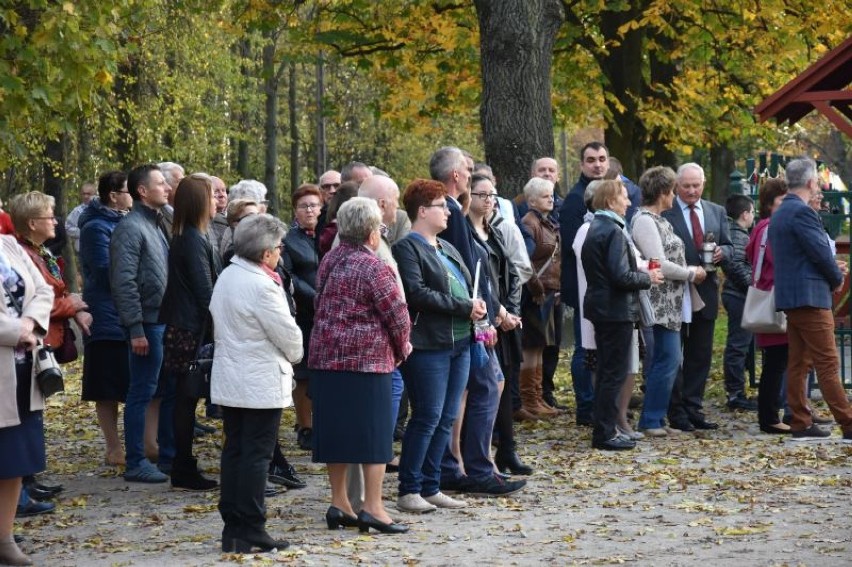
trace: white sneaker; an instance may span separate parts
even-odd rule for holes
[[[439,491],[436,494],[423,498],[426,502],[440,508],[445,508],[454,509],[467,507],[467,502],[462,500],[456,499],[446,495]]]
[[[418,494],[413,493],[404,495],[398,498],[397,503],[397,509],[403,511],[415,513],[426,513],[435,511],[438,507],[428,502]]]

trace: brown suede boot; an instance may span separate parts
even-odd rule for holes
[[[546,418],[553,417],[559,415],[559,411],[546,404],[543,399],[543,388],[542,384],[543,380],[543,367],[540,363],[535,370],[535,406],[537,414]]]
[[[540,418],[541,413],[538,408],[537,390],[535,385],[536,375],[536,370],[533,368],[521,368],[519,378],[520,393],[522,404],[522,409],[518,411],[524,411],[532,416],[536,419]]]
[[[536,414],[532,413],[523,407],[513,412],[513,417],[514,421],[518,422],[533,421],[539,421],[540,417]]]

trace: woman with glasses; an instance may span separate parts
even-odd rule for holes
[[[521,283],[517,272],[507,253],[501,233],[494,229],[489,222],[497,205],[497,192],[490,178],[474,173],[471,182],[471,203],[467,216],[477,254],[483,258],[483,269],[490,283],[494,305],[489,305],[489,314],[491,321],[497,328],[498,343],[487,349],[489,354],[489,365],[471,372],[489,377],[487,383],[491,382],[492,375],[496,391],[492,424],[496,419],[496,429],[499,439],[495,462],[497,469],[510,469],[516,474],[531,474],[532,470],[521,462],[517,455],[513,427],[511,392],[506,391],[504,378],[508,373],[513,361],[520,361],[521,351],[520,336],[514,332],[520,324]]]
[[[221,460],[221,492],[218,508],[224,523],[222,535],[222,551],[244,553],[257,549],[264,551],[287,548],[288,543],[271,537],[266,530],[265,492],[268,470],[276,442],[282,410],[292,404],[292,365],[302,360],[302,335],[294,319],[281,285],[281,279],[275,270],[280,259],[285,226],[271,215],[259,214],[241,220],[234,234],[235,257],[216,282],[210,304],[210,311],[214,324],[215,349],[211,381],[211,401],[223,407],[224,443]]]
[[[212,490],[218,485],[217,481],[203,477],[192,453],[196,407],[199,400],[186,388],[186,375],[200,345],[211,342],[212,331],[208,321],[208,310],[215,282],[221,269],[219,259],[206,236],[208,226],[216,212],[216,202],[213,192],[213,180],[205,174],[193,174],[180,181],[174,198],[173,236],[169,250],[167,283],[160,311],[159,322],[165,325],[163,369],[175,376],[174,431],[176,451],[170,476],[172,487],[190,490]]]
[[[54,292],[53,306],[44,344],[52,347],[56,354],[58,362],[70,362],[78,357],[74,342],[75,338],[69,322],[74,319],[84,334],[88,336],[92,318],[87,305],[79,294],[72,294],[67,291],[62,272],[56,258],[45,245],[46,241],[55,237],[57,221],[54,215],[54,197],[35,191],[14,197],[10,203],[10,213],[19,243]],[[32,491],[35,497],[49,497],[57,494],[62,487],[46,487],[35,482],[32,477],[26,477],[18,511],[23,513],[53,510],[54,504],[40,503],[30,499],[30,486],[34,487]]]
[[[534,177],[524,186],[524,193],[529,209],[522,219],[523,224],[534,239],[535,248],[530,257],[534,273],[524,286],[522,301],[522,316],[525,323],[522,336],[523,354],[520,375],[520,391],[523,409],[538,418],[549,418],[558,414],[557,410],[547,405],[543,398],[543,357],[544,347],[556,345],[556,325],[563,323],[556,320],[556,305],[560,300],[561,244],[558,224],[550,215],[554,207],[554,183],[546,179]]]
[[[95,402],[96,414],[106,444],[105,461],[108,465],[125,465],[125,455],[118,432],[118,404],[125,401],[129,382],[128,349],[124,331],[121,326],[113,300],[109,277],[110,262],[109,247],[112,232],[133,204],[126,185],[127,177],[123,172],[113,171],[101,175],[98,184],[98,197],[93,199],[79,217],[80,237],[80,267],[83,278],[83,300],[88,306],[93,318],[89,336],[85,337],[82,386],[82,400]]]
[[[485,316],[487,307],[481,299],[471,299],[472,278],[457,250],[447,242],[437,237],[447,226],[449,211],[445,186],[438,181],[417,179],[406,188],[403,199],[404,207],[412,224],[412,231],[391,248],[402,280],[412,327],[410,341],[414,350],[401,368],[410,403],[411,417],[403,438],[399,469],[399,492],[397,509],[418,513],[434,511],[437,507],[457,508],[467,506],[464,502],[449,497],[440,492],[441,462],[449,441],[453,424],[458,414],[470,367],[471,323]]]
[[[284,268],[292,277],[295,304],[297,308],[296,321],[302,331],[307,352],[314,321],[314,300],[316,293],[316,275],[319,263],[318,238],[316,234],[318,220],[322,205],[322,196],[318,186],[310,184],[305,184],[296,189],[291,196],[295,219],[284,240],[286,246],[282,258]],[[298,446],[304,450],[311,450],[312,422],[312,410],[308,390],[309,374],[306,363],[302,362],[294,367],[296,386],[294,393]]]

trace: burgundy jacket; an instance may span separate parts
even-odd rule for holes
[[[410,326],[408,312],[393,272],[383,261],[364,247],[343,242],[325,255],[318,268],[314,326],[310,341],[308,367],[312,369],[374,373],[390,373],[404,358],[404,349],[409,340]]]

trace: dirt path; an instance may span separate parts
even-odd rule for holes
[[[470,508],[418,516],[395,512],[396,481],[389,476],[385,484],[386,504],[397,519],[409,523],[412,531],[402,536],[361,536],[354,530],[329,532],[322,521],[330,493],[323,468],[294,447],[292,429],[283,424],[281,435],[298,469],[307,477],[309,488],[285,493],[269,500],[269,532],[287,538],[293,545],[284,553],[232,557],[219,552],[220,519],[216,510],[217,495],[171,491],[167,485],[149,486],[124,483],[117,470],[102,465],[103,447],[90,404],[81,404],[73,375],[68,393],[52,401],[47,417],[50,479],[66,485],[54,514],[16,522],[16,532],[27,537],[23,547],[39,565],[62,566],[287,564],[306,565],[445,565],[458,564],[525,565],[613,564],[664,565],[781,565],[844,566],[852,564],[852,447],[835,439],[814,444],[796,443],[758,433],[754,415],[719,411],[718,395],[711,404],[711,417],[723,423],[721,430],[704,435],[684,434],[676,439],[641,441],[637,450],[624,455],[589,450],[590,430],[575,427],[567,414],[547,424],[520,427],[523,458],[536,467],[526,490],[510,498],[490,499],[470,498]],[[214,475],[218,466],[218,438],[210,435],[196,445],[200,463]]]

